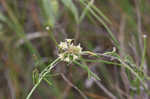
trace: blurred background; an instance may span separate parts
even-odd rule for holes
[[[57,52],[57,44],[67,38],[71,38],[75,40],[76,43],[80,43],[84,50],[88,50],[93,52],[102,53],[112,50],[115,45],[118,53],[124,60],[126,58],[138,66],[141,64],[142,56],[144,50],[145,54],[143,63],[144,65],[143,72],[148,75],[150,73],[149,69],[150,50],[149,52],[150,44],[149,36],[150,28],[150,0],[0,0],[0,99],[25,99],[25,98],[33,86],[32,76],[35,72],[43,70],[48,64],[58,57]],[[90,99],[150,99],[148,94],[134,76],[125,69],[111,64],[106,64],[102,62],[98,63],[88,62],[87,64],[91,70],[101,78],[101,81],[96,81],[91,78],[88,79],[88,73],[74,64],[67,64],[63,62],[54,69],[48,79],[51,84],[49,86],[44,80],[33,94],[31,98],[34,99],[83,99],[80,91]],[[102,60],[113,61],[109,57]],[[146,41],[143,40],[143,35],[147,36]],[[146,81],[147,86],[150,86],[150,82]],[[85,58],[89,58],[86,55]]]

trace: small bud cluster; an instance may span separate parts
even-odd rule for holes
[[[59,54],[58,55],[61,60],[67,62],[71,62],[75,60],[79,59],[79,57],[80,57],[82,53],[82,49],[79,43],[76,47],[72,42],[74,40],[70,39],[66,39],[65,42],[60,42],[60,44],[58,46],[59,50]]]

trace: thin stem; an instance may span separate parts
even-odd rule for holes
[[[99,87],[112,99],[117,99],[116,96],[112,95],[114,94],[112,93],[102,84],[100,83],[102,82],[100,82],[94,78],[92,78]]]
[[[112,64],[118,66],[122,66],[122,64],[117,63],[113,62],[100,59],[98,60],[99,59],[96,60],[84,59],[85,62],[88,62],[99,63]]]
[[[61,73],[62,78],[66,81],[69,85],[70,86],[77,90],[81,95],[84,99],[88,99],[86,95],[76,86],[70,81],[69,82],[69,78],[68,80],[67,77],[63,74]]]
[[[118,57],[106,55],[97,53],[98,57],[99,56],[109,57],[117,60],[122,64],[124,64],[121,66],[123,66],[129,70],[132,72],[130,73],[133,73],[139,80],[143,85],[143,86],[146,90],[147,88],[141,77],[137,74],[139,73],[137,73],[127,64],[119,57],[117,56]]]
[[[141,63],[140,67],[140,71],[141,70],[145,68],[143,67],[145,62],[146,50],[147,45],[146,47],[147,43],[146,42],[146,37],[144,37],[144,47],[142,55]]]
[[[26,99],[30,99],[31,96],[35,89],[36,89],[43,79],[51,70],[52,69],[56,66],[56,64],[60,62],[60,58],[58,58],[55,60],[49,65],[40,73],[40,77],[38,81],[31,90],[27,96]]]
[[[95,18],[103,25],[108,32],[113,41],[113,42],[118,49],[121,50],[120,45],[119,47],[119,43],[115,37],[112,32],[103,20],[94,12],[92,8],[88,7],[88,9]],[[88,5],[82,0],[78,0],[85,6]]]

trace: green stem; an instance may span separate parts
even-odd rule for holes
[[[43,79],[51,70],[52,69],[56,66],[56,64],[60,62],[60,58],[58,58],[55,60],[42,71],[46,71],[45,72],[41,72],[40,75],[40,77],[38,81],[31,90],[27,96],[26,99],[30,99],[31,96],[35,89],[36,89]]]
[[[147,48],[146,44],[147,45],[146,41],[146,37],[144,37],[144,47],[142,57],[141,61],[140,70],[145,69],[143,67],[144,65],[146,53],[146,46]]]
[[[134,74],[137,78],[142,84],[143,85],[144,89],[147,89],[146,84],[144,83],[143,79],[140,77],[140,75],[134,71],[128,64],[127,64],[116,54],[116,56],[104,55],[104,54],[97,54],[97,56],[100,56],[100,57],[109,57],[118,60],[122,64],[122,66],[124,66],[125,68],[128,69],[129,71],[131,71],[132,74]],[[116,57],[117,56],[117,57]]]

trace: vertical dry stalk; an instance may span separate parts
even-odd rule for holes
[[[119,36],[120,46],[122,50],[123,51],[119,52],[119,53],[122,58],[125,54],[124,52],[125,50],[125,41],[124,43],[125,37],[124,39],[125,35],[125,31],[126,19],[126,17],[124,13],[121,17],[120,25]],[[125,72],[125,68],[121,67],[121,77],[123,81],[125,88],[127,94],[129,94],[130,83],[127,76]],[[130,98],[129,96],[128,99]]]

